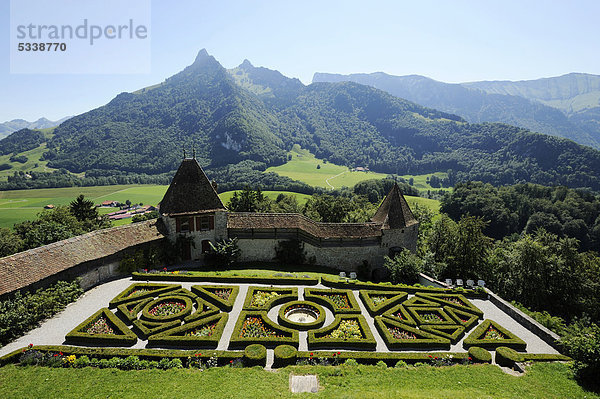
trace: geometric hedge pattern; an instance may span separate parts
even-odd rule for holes
[[[461,294],[418,292],[412,295],[400,290],[360,290],[358,296],[373,321],[367,322],[355,297],[351,290],[304,288],[304,303],[325,306],[336,319],[327,325],[320,324],[300,329],[308,331],[308,344],[310,349],[325,348],[375,350],[376,342],[368,324],[373,323],[389,350],[418,349],[449,349],[451,344],[458,342],[478,324],[484,313]],[[100,309],[66,335],[67,342],[86,345],[132,346],[140,339],[148,341],[148,346],[169,347],[216,348],[239,292],[239,285],[193,285],[189,291],[178,284],[150,283],[133,283],[109,302],[109,308]],[[298,329],[288,323],[285,327],[267,316],[268,311],[277,305],[298,301],[298,289],[294,287],[280,287],[256,286],[249,288],[230,340],[230,348],[243,348],[250,343],[261,343],[268,347],[286,344],[298,347]],[[493,320],[485,320],[463,340],[463,347],[477,346],[489,349],[504,346],[525,351],[526,343]]]

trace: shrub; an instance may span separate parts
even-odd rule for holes
[[[233,239],[220,240],[215,243],[209,242],[211,249],[205,256],[205,260],[208,264],[221,266],[224,265],[230,265],[234,263],[238,260],[240,255],[240,251],[237,242],[237,238],[231,238]]]
[[[584,321],[577,321],[566,329],[565,334],[560,340],[567,352],[574,360],[573,367],[576,377],[584,383],[596,386],[600,384],[598,381],[598,375],[600,375],[600,326],[596,324],[590,324]]]
[[[276,260],[284,264],[304,264],[306,261],[306,256],[303,243],[298,240],[290,240],[286,241],[280,241],[275,249],[276,253],[275,260]]]
[[[251,344],[246,347],[244,351],[244,358],[249,366],[256,366],[254,365],[265,366],[266,364],[266,349],[264,345],[258,344]]]
[[[275,348],[274,353],[274,365],[277,367],[284,367],[288,365],[292,365],[296,363],[297,357],[297,349],[290,345],[280,345]]]
[[[497,347],[496,350],[496,363],[501,366],[513,368],[516,362],[523,362],[523,356],[514,350],[514,349],[506,347]]]
[[[75,360],[73,363],[73,367],[77,368],[81,368],[86,367],[90,365],[90,360],[88,356],[84,355],[75,359]]]
[[[383,360],[379,360],[376,364],[377,367],[383,369],[387,369],[387,365]]]
[[[399,360],[395,365],[394,367],[397,368],[407,368],[408,366],[408,365],[405,361],[401,360]]]
[[[470,356],[472,360],[472,361],[476,363],[491,363],[492,359],[492,357],[491,353],[487,350],[483,348],[479,347],[470,347],[468,351],[469,358]]]
[[[422,270],[422,261],[417,256],[405,248],[403,251],[397,254],[393,258],[385,257],[384,260],[384,268],[388,271],[391,282],[395,284],[402,283],[411,284],[418,281],[419,274]]]
[[[60,281],[44,289],[40,289],[31,294],[31,292],[23,294],[17,292],[10,298],[0,301],[0,345],[4,345],[34,327],[41,321],[57,313],[66,307],[66,305],[76,300],[83,292],[79,285],[79,281],[75,280],[70,282]]]

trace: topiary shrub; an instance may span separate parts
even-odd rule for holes
[[[491,353],[487,350],[483,348],[479,347],[470,347],[468,351],[468,354],[471,358],[474,363],[491,363],[492,359],[492,357]]]
[[[506,347],[498,347],[496,350],[496,355],[495,359],[497,364],[501,366],[513,368],[516,362],[522,362],[524,357],[513,349]]]
[[[297,360],[297,349],[290,345],[280,345],[275,348],[274,353],[274,367],[283,367],[295,364]]]
[[[257,365],[262,366],[266,366],[266,349],[264,345],[258,344],[251,344],[246,347],[244,351],[244,360],[248,366],[255,366]]]

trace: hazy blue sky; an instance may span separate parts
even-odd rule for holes
[[[288,76],[300,78],[304,83],[310,83],[314,72],[350,73],[383,71],[394,75],[421,74],[444,82],[459,82],[479,80],[519,80],[555,76],[571,72],[600,73],[600,1],[557,0],[535,1],[359,1],[228,1],[151,1],[151,73],[116,75],[49,74],[43,75],[11,74],[9,58],[9,20],[10,0],[0,0],[1,47],[0,84],[1,89],[0,121],[18,118],[33,120],[43,116],[53,119],[81,113],[104,104],[121,92],[134,90],[163,81],[192,62],[200,49],[204,48],[227,68],[234,67],[247,58],[255,65],[276,69]],[[64,7],[64,16],[69,17],[69,8]],[[49,8],[58,3],[47,1]]]

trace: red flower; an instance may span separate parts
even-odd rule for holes
[[[337,356],[336,355],[336,353],[333,353],[333,357]]]
[[[338,355],[340,355],[342,353],[338,351],[337,354]]]
[[[33,345],[31,342],[28,346],[29,348],[33,347]]]
[[[63,356],[63,353],[61,352],[58,353],[60,354],[58,355]]]
[[[429,358],[432,358],[432,355],[428,355]]]
[[[313,355],[312,351],[310,354],[311,358]]]
[[[470,357],[468,357],[468,360],[471,361],[473,359]]]
[[[229,363],[233,363],[233,359],[232,361],[231,359]]]

